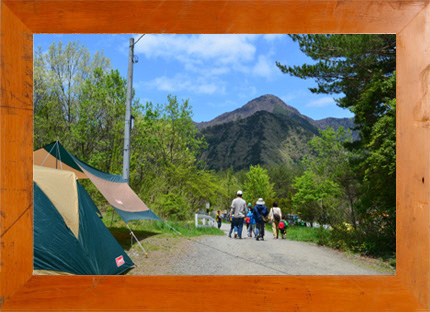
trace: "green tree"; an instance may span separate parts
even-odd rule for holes
[[[91,76],[87,78],[81,89],[79,100],[79,104],[72,109],[72,113],[74,120],[70,127],[70,131],[73,141],[69,143],[70,149],[80,158],[86,161],[90,164],[106,172],[121,173],[122,169],[123,137],[126,94],[126,80],[120,75],[118,70],[104,71],[100,68],[96,68]]]
[[[355,121],[364,145],[371,140],[370,136],[374,125],[380,117],[386,114],[387,110],[385,103],[385,97],[395,98],[395,83],[392,88],[372,90],[373,82],[391,78],[396,68],[396,36],[391,34],[383,34],[381,35],[290,35],[294,42],[298,42],[301,51],[314,60],[315,64],[304,64],[300,66],[286,66],[276,62],[282,72],[304,79],[311,78],[316,80],[318,87],[309,89],[312,93],[335,94],[345,94],[337,100],[338,106],[350,109],[355,114]],[[364,92],[369,92],[365,101],[362,96]],[[384,91],[385,95],[380,92]]]
[[[231,203],[236,196],[237,191],[242,188],[239,183],[239,181],[235,174],[232,166],[223,172],[217,172],[217,179],[219,183],[221,190],[218,203],[220,209],[225,210],[230,209]],[[251,199],[247,195],[244,199]]]
[[[102,53],[97,52],[91,57],[86,46],[79,46],[78,42],[72,41],[65,45],[60,41],[57,43],[53,42],[46,53],[39,47],[34,54],[34,94],[33,98],[34,108],[34,148],[38,148],[51,142],[59,138],[68,149],[69,147],[70,135],[69,131],[71,126],[75,121],[75,117],[74,110],[79,106],[82,87],[86,80],[92,76],[94,69],[99,68],[106,70],[110,68],[110,63],[109,59],[104,57]]]
[[[273,188],[274,184],[270,182],[269,176],[267,170],[263,168],[259,165],[253,166],[251,164],[249,171],[246,175],[247,179],[245,182],[244,187],[246,192],[247,193],[243,195],[250,200],[254,201],[260,198],[266,199],[274,196]]]
[[[357,204],[362,231],[366,233],[373,233],[371,244],[377,249],[395,251],[395,144],[396,48],[396,36],[391,34],[379,35],[291,35],[292,40],[299,44],[301,50],[315,61],[313,64],[304,64],[300,66],[286,66],[276,62],[282,72],[304,79],[313,78],[317,82],[318,86],[309,90],[314,93],[331,94],[339,94],[343,95],[335,101],[340,107],[347,108],[353,112],[356,126],[361,139],[348,145],[352,149],[356,149],[362,157],[355,160],[353,169],[360,184],[361,197]]]
[[[339,194],[340,190],[339,185],[335,182],[319,175],[315,172],[311,170],[306,170],[302,176],[296,178],[293,187],[297,190],[292,199],[294,207],[301,218],[311,223],[311,225],[322,216],[334,215],[335,209],[334,205],[335,199]]]
[[[362,219],[361,225],[362,229],[371,240],[369,243],[373,248],[376,253],[381,252],[394,252],[396,245],[396,127],[396,99],[386,98],[386,105],[387,113],[376,122],[372,130],[371,136],[372,140],[365,145],[366,156],[365,160],[359,167],[364,171],[363,188],[363,195],[360,200],[358,208]],[[393,84],[395,84],[395,75],[389,79],[379,81],[374,83],[374,88],[382,89],[387,88],[391,89]]]
[[[135,128],[132,133],[132,139],[133,145],[131,161],[131,185],[137,189],[144,199],[158,213],[164,217],[186,219],[195,211],[202,208],[207,201],[217,205],[219,196],[222,191],[216,176],[212,172],[203,170],[196,159],[198,152],[207,145],[204,138],[200,136],[192,121],[192,110],[187,99],[180,104],[175,96],[168,96],[168,102],[163,105],[155,105],[148,103],[141,110],[134,113],[136,117]]]
[[[302,170],[297,166],[293,166],[283,163],[278,165],[273,165],[268,168],[268,174],[271,178],[274,183],[274,191],[279,198],[287,198],[292,191],[293,190],[292,185],[295,177],[300,175]]]
[[[321,201],[320,207],[324,214],[332,216],[331,223],[349,222],[356,228],[356,206],[358,199],[359,191],[359,184],[354,173],[352,163],[356,158],[356,154],[345,148],[345,144],[351,141],[351,133],[346,131],[341,127],[336,131],[332,128],[328,128],[320,132],[320,136],[312,139],[309,143],[311,155],[303,161],[307,171],[311,172],[316,176],[312,179],[323,185],[332,186],[337,189],[331,192],[320,190],[320,198],[315,201]],[[320,188],[315,185],[315,192]]]

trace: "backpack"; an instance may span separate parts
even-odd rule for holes
[[[261,218],[264,223],[268,223],[269,221],[269,219],[267,215],[261,215]]]
[[[285,220],[284,222],[283,220],[279,222],[279,229],[282,230],[286,229],[286,227]]]
[[[268,223],[269,220],[268,215],[269,213],[266,206],[261,206],[263,207],[257,206],[253,208],[255,209],[254,217],[255,215],[256,217],[256,221],[260,220],[261,219],[263,223]],[[261,212],[260,210],[261,208]],[[259,218],[258,216],[259,214]]]
[[[250,217],[246,217],[245,220],[248,225],[250,221]]]

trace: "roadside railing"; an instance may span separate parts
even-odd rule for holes
[[[201,214],[195,214],[195,224],[196,228],[203,227],[216,227],[217,225],[217,224],[216,220],[212,217],[207,215]]]

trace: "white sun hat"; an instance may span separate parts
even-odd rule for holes
[[[257,202],[255,203],[258,205],[264,205],[265,203],[263,199],[264,198],[259,198]]]

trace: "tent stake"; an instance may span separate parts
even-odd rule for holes
[[[148,258],[148,254],[141,244],[140,242],[135,235],[131,229],[128,225],[127,223],[126,225],[130,231],[131,235],[135,238],[136,241],[144,252],[146,257],[147,258]]]

